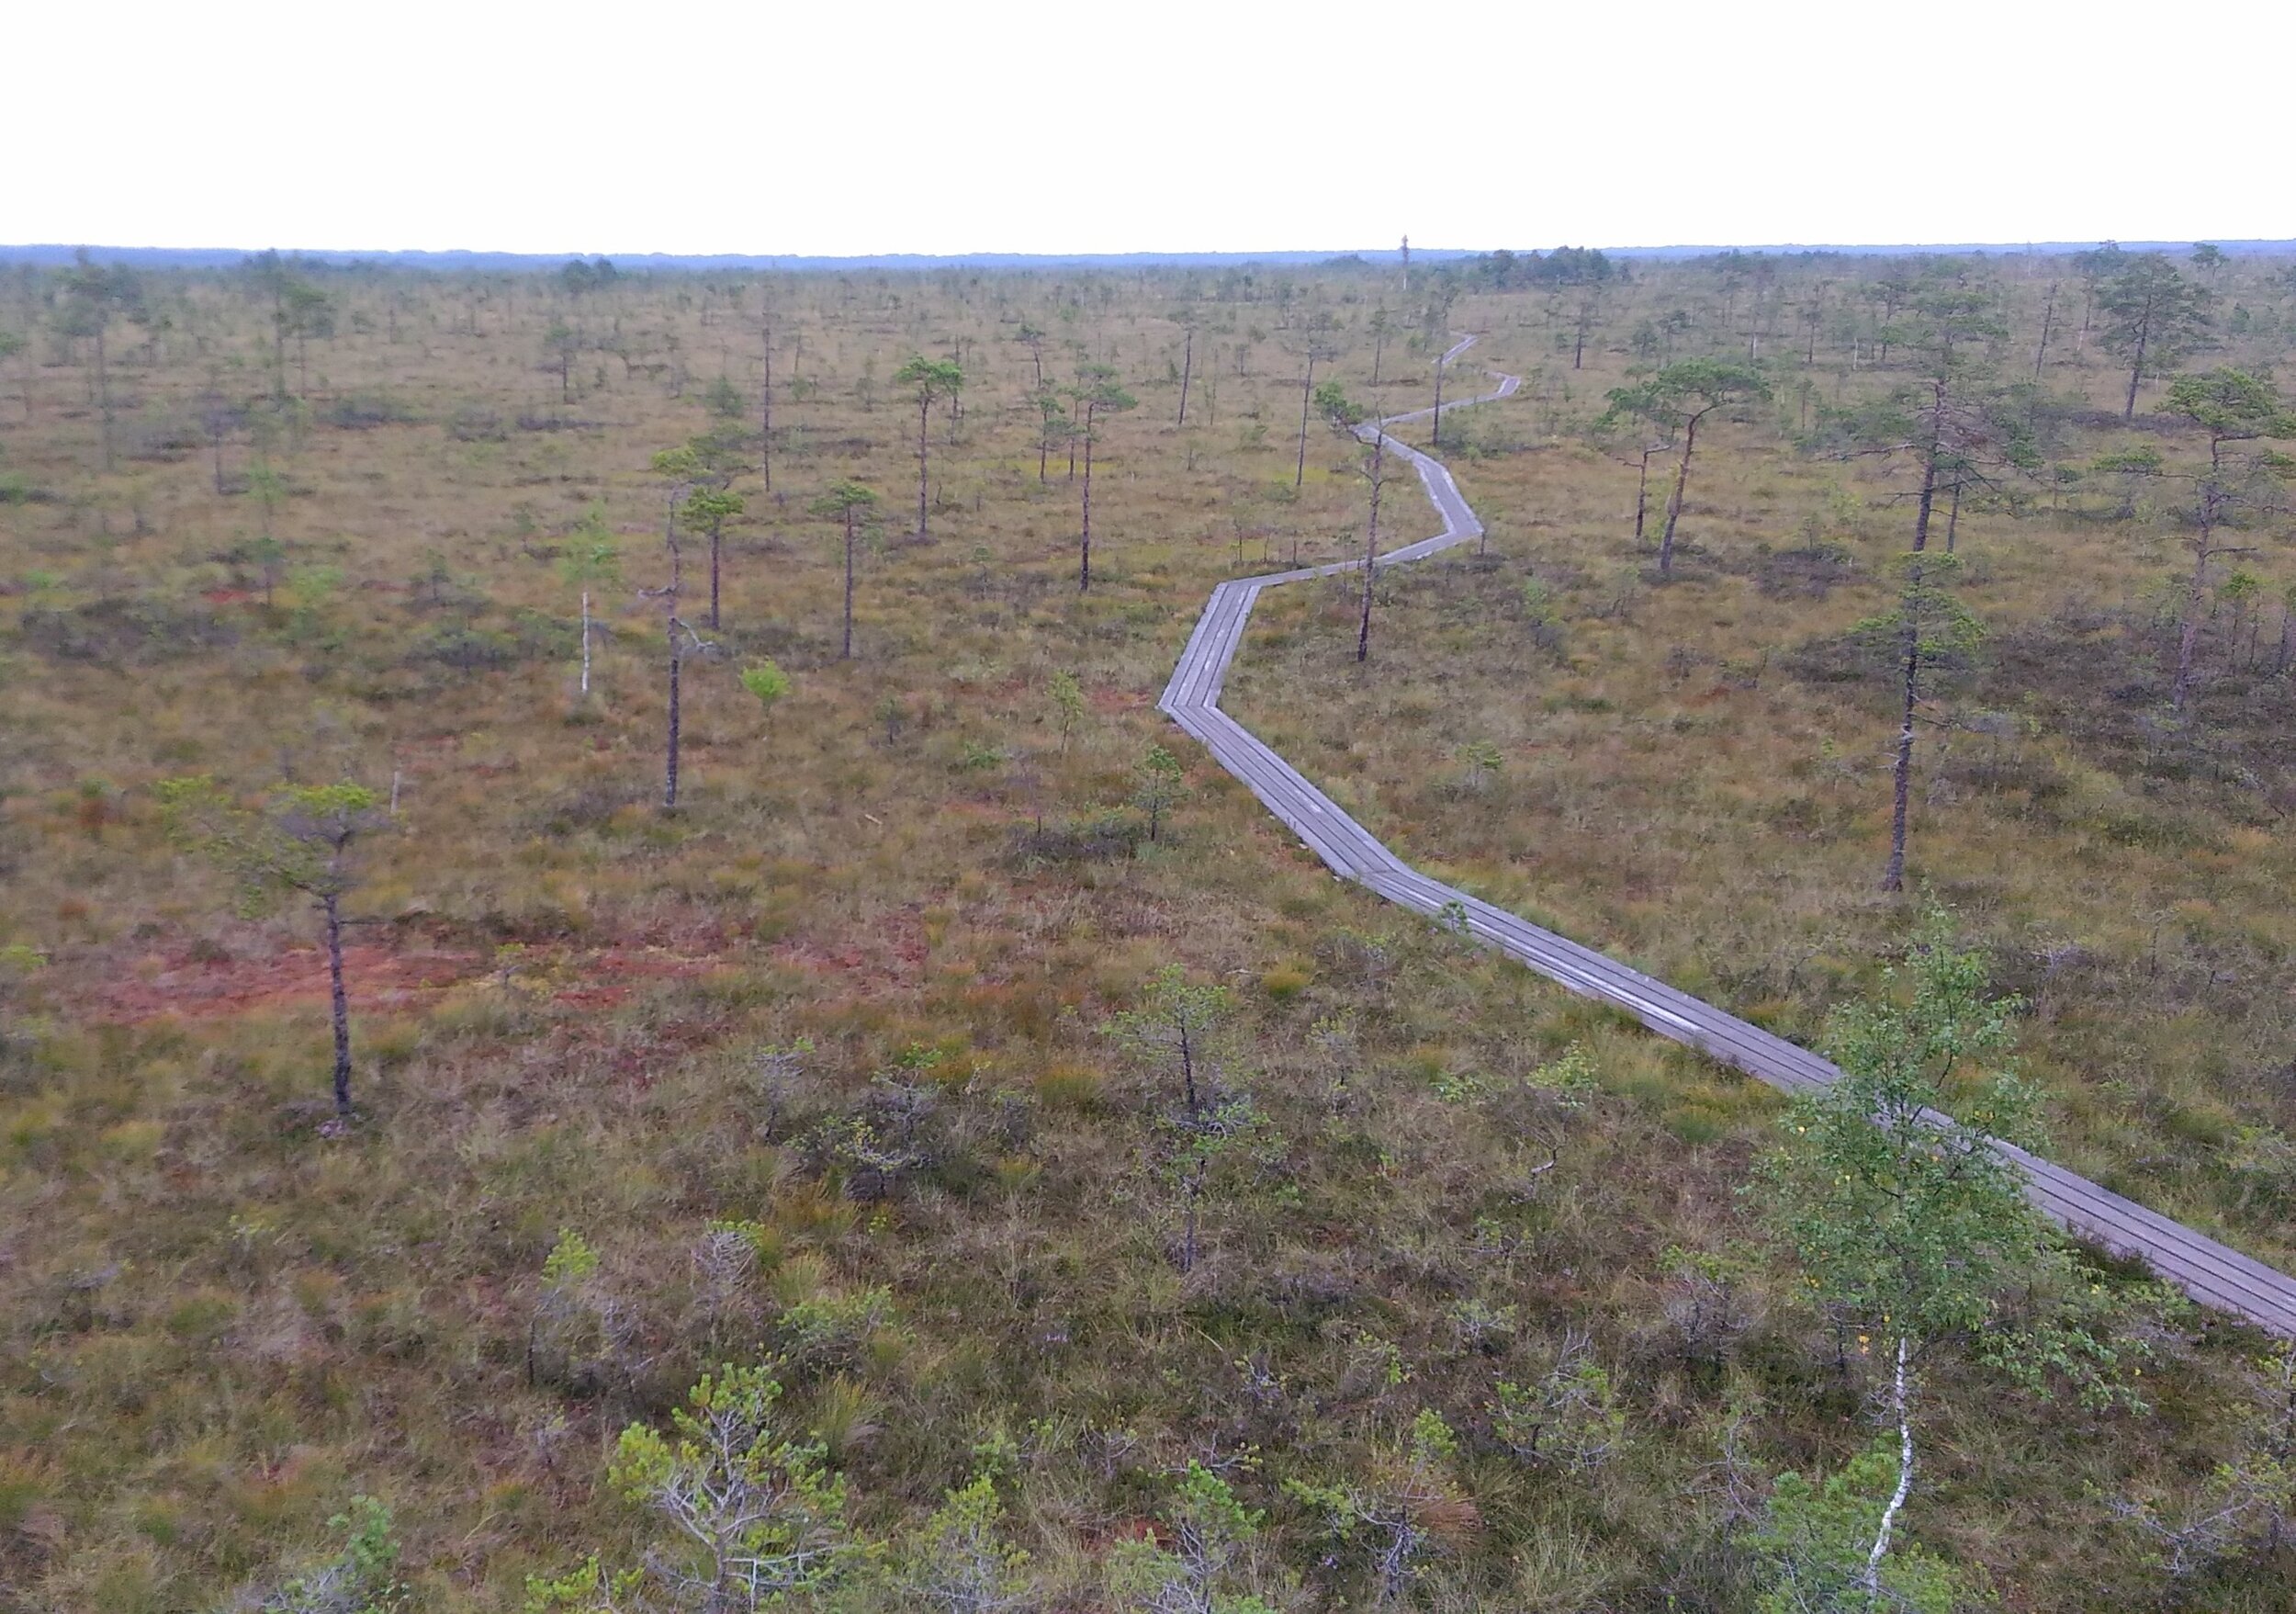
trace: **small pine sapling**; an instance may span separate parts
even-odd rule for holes
[[[759,703],[763,711],[770,714],[779,701],[788,694],[792,686],[792,680],[773,660],[768,659],[741,670],[737,676],[742,685]]]
[[[623,1430],[608,1474],[613,1488],[668,1524],[671,1540],[646,1560],[646,1584],[681,1608],[754,1609],[803,1600],[829,1590],[859,1552],[845,1523],[846,1482],[827,1470],[822,1445],[791,1439],[780,1429],[775,1408],[783,1389],[765,1368],[728,1366],[702,1379],[673,1415],[670,1433],[638,1423]]]
[[[1051,676],[1049,686],[1060,739],[1059,751],[1065,756],[1074,730],[1082,719],[1086,705],[1081,685],[1074,674],[1064,670],[1055,670]]]
[[[1149,816],[1149,841],[1158,842],[1163,818],[1186,796],[1183,767],[1168,750],[1160,744],[1152,744],[1136,768],[1137,786],[1132,799],[1135,806]]]

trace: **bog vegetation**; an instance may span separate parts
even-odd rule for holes
[[[2294,270],[2284,259],[2100,250],[2065,258],[1719,257],[1630,265],[1585,252],[1295,271],[780,276],[436,276],[261,256],[232,271],[7,270],[0,310],[0,1610],[974,1610],[2286,1608],[2296,1567],[2296,1368],[2283,1350],[2056,1236],[1933,1107],[2024,1142],[2285,1269],[2296,1263],[2296,744]],[[1483,390],[1486,366],[1525,377],[1519,396],[1421,423],[1491,529],[1482,546],[1267,596],[1231,679],[1231,707],[1393,846],[1446,878],[1831,1053],[1849,1079],[1795,1107],[1332,878],[1152,709],[1211,585],[1424,536],[1426,506],[1352,425]]]

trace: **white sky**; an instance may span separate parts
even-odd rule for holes
[[[100,9],[16,0],[0,27],[11,69],[0,105],[0,241],[186,246],[791,254],[1259,250],[1389,246],[1405,231],[1422,247],[2296,237],[2287,153],[2296,3],[2252,0],[2140,6],[2133,0],[1943,0],[1894,6],[1865,0],[1438,0],[1431,5],[1249,0],[946,0],[659,5],[119,0]]]

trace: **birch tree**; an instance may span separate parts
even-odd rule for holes
[[[1980,954],[1955,946],[1946,917],[1934,908],[1923,915],[1908,957],[1886,972],[1882,992],[1838,1010],[1827,1027],[1826,1048],[1844,1072],[1840,1081],[1799,1097],[1787,1114],[1780,1142],[1759,1166],[1756,1189],[1767,1218],[1801,1270],[1810,1297],[1861,1358],[1876,1358],[1890,1438],[1878,1452],[1883,1499],[1845,1580],[1858,1600],[1800,1607],[1881,1608],[1891,1582],[1890,1555],[1917,1480],[1919,1368],[1929,1350],[1957,1348],[2034,1392],[2065,1381],[2096,1403],[2128,1399],[2117,1381],[2124,1349],[2101,1332],[2064,1241],[2026,1197],[2022,1174],[1993,1140],[2038,1146],[2037,1093],[1998,1065],[2012,1041],[2013,1001],[1990,995]]]
[[[580,592],[580,693],[587,699],[591,688],[592,642],[591,597],[593,586],[610,585],[619,581],[619,550],[606,526],[601,510],[591,509],[560,561],[561,576]]]

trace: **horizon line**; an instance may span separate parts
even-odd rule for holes
[[[1368,263],[1401,264],[1401,247],[1226,249],[1147,248],[1104,251],[918,250],[843,253],[625,251],[542,251],[478,247],[280,247],[138,245],[122,243],[35,242],[0,244],[0,262],[64,262],[79,254],[200,261],[186,266],[212,266],[268,253],[337,264],[486,260],[496,264],[556,265],[599,259],[658,268],[724,267],[745,268],[989,266],[1286,263],[1318,265],[1354,258]],[[2053,255],[2117,243],[2126,250],[2189,250],[2205,243],[2233,255],[2266,255],[2277,251],[2296,253],[2296,239],[2249,237],[2130,239],[2104,238],[2016,242],[1841,242],[1678,243],[1579,247],[1621,257],[1683,257],[1726,254],[1874,255],[1967,253],[2005,255]],[[1412,255],[1445,262],[1495,254],[1538,255],[1570,248],[1568,243],[1540,247],[1419,247]]]

